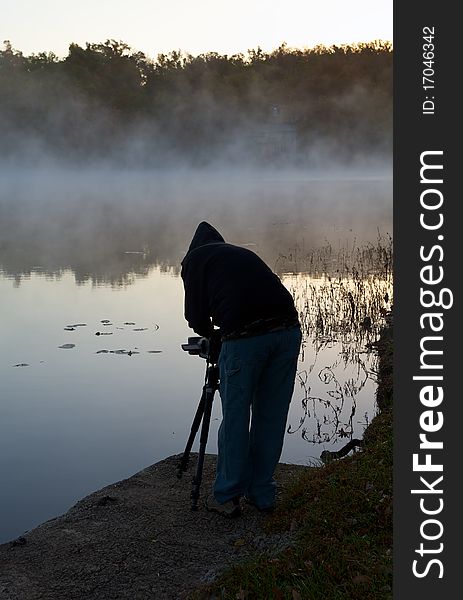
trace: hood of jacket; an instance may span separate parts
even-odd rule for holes
[[[190,255],[190,253],[199,248],[209,244],[225,243],[225,241],[221,234],[211,225],[203,220],[198,226],[193,237],[189,247],[186,255],[182,262]]]

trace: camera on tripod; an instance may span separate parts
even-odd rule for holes
[[[187,344],[181,344],[182,349],[186,351],[191,355],[197,355],[207,360],[206,367],[206,375],[201,398],[191,428],[190,434],[183,454],[178,465],[177,476],[180,478],[187,468],[191,449],[196,435],[201,424],[200,444],[195,475],[192,482],[191,499],[191,510],[198,511],[198,503],[202,478],[203,465],[211,417],[212,406],[214,395],[219,387],[219,370],[218,361],[221,345],[220,331],[216,329],[211,334],[210,338],[202,337],[189,337]]]
[[[202,358],[206,359],[209,357],[210,345],[209,339],[205,337],[188,337],[188,344],[182,344],[181,346],[183,350],[188,352],[191,355],[198,355]]]

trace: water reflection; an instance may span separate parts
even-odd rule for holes
[[[226,240],[252,248],[280,273],[286,270],[280,255],[296,244],[309,249],[318,248],[328,241],[336,246],[344,247],[355,239],[358,245],[375,239],[378,228],[384,234],[392,229],[392,182],[387,173],[372,180],[361,175],[356,179],[343,174],[338,179],[325,179],[302,172],[273,174],[266,172],[180,172],[171,174],[142,171],[119,172],[112,170],[85,171],[43,170],[13,170],[0,173],[0,267],[9,276],[15,277],[18,284],[33,271],[59,277],[63,271],[72,270],[78,283],[130,285],[139,277],[147,277],[154,266],[165,272],[178,273],[179,265],[198,222],[206,219],[223,232]],[[297,260],[292,271],[299,271]]]
[[[386,234],[391,225],[391,183],[388,179],[323,181],[300,177],[240,176],[215,177],[186,174],[171,179],[154,174],[30,172],[16,178],[13,172],[0,179],[0,271],[1,333],[0,470],[2,481],[0,541],[12,538],[35,525],[62,512],[87,493],[125,477],[166,456],[183,451],[204,380],[204,360],[185,354],[180,347],[191,333],[183,318],[183,290],[178,268],[197,222],[207,218],[232,242],[250,246],[274,268],[295,297],[303,325],[304,341],[289,420],[282,461],[307,464],[325,449],[336,450],[351,436],[360,437],[375,411],[375,340],[392,303],[391,246]],[[220,406],[215,401],[207,452],[215,452]]]
[[[391,238],[379,236],[375,244],[369,243],[361,247],[343,248],[335,254],[330,246],[304,254],[297,250],[289,254],[293,260],[297,256],[299,266],[313,269],[317,276],[300,273],[285,276],[285,283],[292,292],[299,311],[303,334],[302,361],[305,368],[298,373],[297,381],[303,393],[300,399],[301,414],[297,425],[289,424],[288,433],[300,432],[303,439],[314,444],[333,444],[345,438],[352,439],[359,423],[355,421],[359,396],[366,387],[371,395],[372,387],[369,383],[376,381],[376,356],[373,351],[381,329],[392,310],[393,286],[392,267],[393,259]],[[374,412],[373,400],[364,415],[364,423],[366,427]]]
[[[372,404],[364,415],[364,422],[353,421],[357,411],[357,397],[372,377],[372,356],[368,356],[364,361],[357,357],[354,363],[347,363],[340,358],[327,366],[319,367],[314,373],[314,368],[319,360],[317,355],[315,361],[310,364],[307,369],[298,372],[296,383],[302,389],[302,395],[299,399],[302,414],[296,428],[289,424],[288,433],[293,434],[300,431],[303,439],[314,444],[326,444],[336,442],[346,438],[352,439],[360,424],[367,426],[372,414]],[[312,387],[311,382],[315,377],[324,395],[312,395]]]
[[[191,333],[183,319],[183,291],[180,279],[154,269],[149,277],[137,279],[133,285],[120,288],[87,284],[76,286],[71,272],[66,272],[56,281],[34,273],[18,290],[7,277],[0,280],[0,294],[8,319],[2,321],[2,345],[0,365],[3,392],[0,407],[0,469],[2,480],[0,539],[6,539],[64,511],[78,499],[93,490],[130,475],[151,463],[183,450],[204,379],[204,360],[184,354],[180,346]],[[381,322],[381,316],[372,315],[372,327],[352,346],[353,334],[343,330],[328,338],[326,333],[319,335],[308,327],[310,319],[304,321],[304,346],[288,423],[293,434],[286,437],[282,461],[306,464],[318,457],[324,448],[334,450],[345,444],[347,436],[361,437],[367,421],[374,415],[374,354],[367,349]],[[321,283],[304,274],[284,276],[285,285],[297,292],[299,301],[303,303],[303,291]],[[216,452],[217,427],[220,419],[220,404],[215,402],[208,447],[208,452]],[[102,330],[107,318],[110,331]],[[345,292],[348,282],[338,287]]]

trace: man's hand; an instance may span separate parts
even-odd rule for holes
[[[209,359],[211,363],[217,363],[221,348],[221,334],[220,329],[214,329],[211,333],[209,337]]]

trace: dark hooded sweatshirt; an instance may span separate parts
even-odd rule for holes
[[[202,222],[198,226],[186,255],[182,262],[181,274],[185,290],[185,316],[190,327],[199,335],[208,337],[214,325],[220,327],[222,335],[227,335],[241,330],[250,324],[262,319],[275,319],[276,322],[297,321],[297,312],[291,295],[277,276],[253,251],[227,243],[216,229],[206,222]]]

